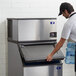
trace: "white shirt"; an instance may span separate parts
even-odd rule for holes
[[[62,32],[62,33],[61,37],[65,39],[69,39],[69,38],[74,41],[76,42],[76,14],[75,14],[71,16],[64,25]]]

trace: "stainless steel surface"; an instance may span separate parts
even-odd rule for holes
[[[62,65],[61,64],[57,65],[59,64],[54,64],[52,65],[48,65],[38,66],[34,66],[24,67],[24,76],[62,76]]]
[[[41,75],[46,76],[62,76],[62,64],[61,63],[55,64],[57,63],[44,65],[40,65],[26,66],[28,65],[23,66],[23,65],[20,54],[18,44],[11,42],[9,42],[8,45],[8,76],[43,76]],[[37,53],[35,52],[39,53],[36,51],[36,52],[34,51],[38,48],[42,50],[44,53],[43,48],[46,50],[48,49],[46,48],[53,48],[53,47],[49,45],[50,46],[47,46],[44,48],[45,45],[42,45],[44,46],[39,48],[39,46],[34,47],[36,48],[32,47],[27,47],[31,50],[29,51],[33,50],[32,51],[30,54],[33,52]],[[35,57],[37,55],[36,53]]]
[[[8,28],[9,26],[8,31],[9,29],[8,34],[11,36],[9,38],[13,39],[11,40],[22,41],[31,41],[42,40],[46,40],[55,39],[57,38],[50,35],[52,33],[53,36],[57,31],[56,28],[56,19],[47,18],[49,19],[45,18],[43,19],[28,19],[18,20],[12,19],[8,19]],[[13,36],[10,35],[11,33],[12,35]],[[10,29],[11,27],[11,31]]]
[[[17,20],[13,20],[12,27],[13,28],[12,31],[12,39],[17,40],[18,40],[18,21]]]
[[[18,37],[19,35],[18,39],[19,37],[19,41],[26,41],[39,40],[49,40],[50,38],[50,32],[56,32],[56,24],[52,25],[49,23],[52,21],[56,22],[56,20],[19,20],[18,23],[19,27],[18,25],[19,32]]]
[[[23,58],[22,60],[23,56],[26,61],[38,60],[41,60],[46,59],[47,55],[52,52],[53,48],[54,49],[53,45],[56,41],[56,32],[57,34],[56,27],[56,19],[52,18],[36,18],[36,19],[34,18],[30,19],[32,18],[29,18],[25,19],[8,19],[8,40],[11,42],[8,42],[8,76],[62,76],[62,65],[60,61],[57,64],[56,62],[53,64],[46,64],[47,62],[43,65],[44,64],[40,65],[39,64],[37,65],[27,66],[25,62],[23,62]],[[64,56],[62,52],[60,51],[56,53],[53,57],[53,59],[64,58]],[[49,46],[49,41],[52,40],[51,42],[52,44],[50,45]],[[55,41],[53,41],[54,39]]]
[[[49,54],[53,51],[54,47],[53,45],[37,45],[35,46],[21,46],[21,50],[23,54],[26,61],[39,60],[43,60],[47,58],[48,54]],[[61,51],[60,49],[53,57],[53,59],[60,59],[60,58],[64,59],[64,56],[62,52]]]
[[[10,42],[8,44],[8,76],[23,76],[23,66],[22,61],[20,56],[19,49],[17,45],[17,44]]]
[[[18,20],[10,20],[12,19],[8,20],[8,38],[12,40],[16,40],[17,42],[18,38]]]

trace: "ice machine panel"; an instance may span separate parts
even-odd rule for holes
[[[33,18],[27,18],[25,19],[8,19],[8,38],[12,40],[19,41],[36,41],[45,40],[49,40],[56,39],[57,34],[56,36],[57,32],[56,27],[56,18],[35,18],[37,19]]]
[[[48,55],[49,54],[53,51],[54,47],[53,45],[40,45],[32,46],[28,46],[20,45],[19,48],[20,46],[20,51],[21,51],[24,58],[26,62],[29,61],[41,61],[41,62],[45,60],[46,60],[46,59]],[[53,59],[64,59],[64,56],[62,52],[61,51],[60,49],[53,57]]]

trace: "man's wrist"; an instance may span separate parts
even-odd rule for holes
[[[55,54],[51,53],[50,56],[53,56]]]

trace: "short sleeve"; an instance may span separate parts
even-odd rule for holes
[[[68,39],[70,35],[72,27],[72,24],[71,24],[67,22],[64,24],[64,26],[62,32],[62,33],[61,37],[65,39]]]

